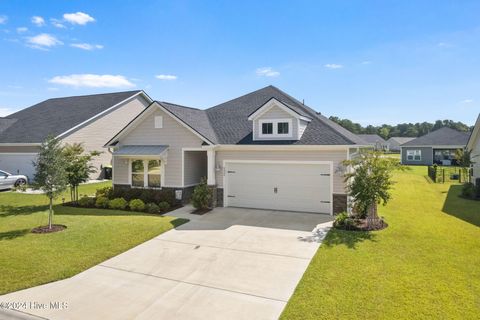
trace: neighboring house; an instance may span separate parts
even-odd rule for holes
[[[23,174],[32,179],[35,172],[33,163],[38,153],[40,144],[50,135],[60,138],[63,143],[83,143],[86,151],[98,151],[104,152],[91,163],[98,171],[90,176],[93,179],[101,177],[103,166],[110,165],[112,156],[103,147],[106,139],[113,135],[126,125],[129,121],[145,109],[152,100],[142,91],[121,92],[49,99],[0,119],[0,169],[15,174]]]
[[[106,143],[105,147],[113,150],[113,182],[115,188],[159,188],[176,191],[176,195],[187,200],[202,177],[206,177],[208,185],[214,189],[214,203],[219,206],[225,206],[326,213],[339,212],[347,209],[347,198],[341,161],[351,158],[363,146],[363,141],[355,135],[273,86],[269,86],[205,110],[196,109],[163,102],[154,102],[122,130]]]
[[[445,165],[457,165],[455,156],[457,149],[465,149],[469,137],[469,133],[459,131],[446,127],[444,127],[412,140],[401,145],[401,160],[402,164],[415,165],[430,165],[434,164]]]
[[[358,135],[362,140],[366,142],[366,145],[373,147],[375,151],[387,151],[388,149],[388,145],[386,141],[383,138],[376,134],[358,134]]]
[[[400,152],[401,148],[400,147],[401,145],[406,143],[416,138],[412,137],[391,137],[391,138],[387,140],[387,143],[389,151],[394,152]]]
[[[471,160],[474,162],[472,171],[473,175],[473,182],[476,183],[476,179],[480,179],[480,115],[479,113],[474,129],[469,138],[467,145],[467,150],[471,150]]]

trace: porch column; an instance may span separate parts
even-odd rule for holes
[[[211,186],[215,185],[216,184],[215,175],[215,151],[213,148],[209,148],[208,150],[207,148],[207,184]]]

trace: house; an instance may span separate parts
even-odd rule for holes
[[[362,140],[366,142],[367,145],[372,147],[377,151],[384,151],[388,150],[388,145],[386,141],[383,138],[376,134],[358,134],[358,135]]]
[[[477,183],[477,179],[480,179],[480,113],[476,122],[476,123],[467,143],[467,150],[471,150],[471,159],[473,163],[473,168],[472,172],[473,176],[472,182]]]
[[[456,165],[456,160],[455,156],[457,149],[465,149],[469,137],[469,133],[458,131],[447,127],[443,127],[425,135],[405,143],[401,145],[401,160],[402,164],[415,165],[430,165],[434,164],[445,165]]]
[[[353,157],[364,144],[360,138],[273,86],[269,86],[205,110],[201,110],[169,103],[155,101],[104,145],[113,152],[113,188],[158,188],[175,191],[176,197],[187,200],[202,177],[206,177],[208,185],[214,190],[214,202],[218,206],[225,206],[324,213],[340,212],[347,209],[347,198],[343,174],[342,161]]]
[[[135,91],[79,96],[49,99],[0,119],[0,169],[15,174],[23,174],[32,179],[35,172],[33,163],[38,153],[41,143],[50,135],[57,137],[64,143],[83,143],[86,151],[99,151],[104,152],[93,161],[92,165],[97,169],[96,173],[91,175],[92,179],[100,178],[103,166],[110,165],[112,156],[102,148],[105,141],[108,137],[113,135],[126,125],[130,120],[144,110],[152,100],[142,91]]]
[[[401,145],[415,139],[414,137],[392,137],[387,140],[388,150],[392,152],[400,152],[401,149],[400,148]]]

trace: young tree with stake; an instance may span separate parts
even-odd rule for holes
[[[34,178],[35,183],[34,187],[43,191],[49,199],[49,210],[48,227],[50,231],[52,229],[53,211],[53,200],[64,191],[67,187],[66,162],[63,153],[63,148],[60,143],[60,141],[52,136],[49,136],[41,145],[39,154],[34,164],[36,171]]]

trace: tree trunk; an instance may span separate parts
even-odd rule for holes
[[[377,203],[376,202],[368,209],[367,220],[367,225],[370,227],[378,223],[379,218],[378,215],[377,207]]]
[[[51,196],[49,199],[50,200],[49,207],[49,220],[48,218],[49,229],[53,228],[52,227],[53,213],[52,205],[53,199]]]

